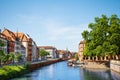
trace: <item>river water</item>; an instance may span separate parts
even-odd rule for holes
[[[21,77],[13,79],[11,80],[120,80],[120,74],[119,74],[115,72],[113,72],[109,70],[92,69],[85,69],[78,67],[73,67],[67,66],[67,62],[65,60],[64,62],[60,62],[53,64],[43,67],[40,68],[28,74],[26,74]]]

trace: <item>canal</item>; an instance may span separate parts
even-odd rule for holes
[[[97,69],[99,70],[93,69],[85,69],[78,67],[71,67],[67,66],[67,62],[65,60],[64,62],[60,62],[53,64],[43,67],[40,68],[28,74],[26,74],[19,78],[11,79],[14,80],[120,80],[120,74],[113,72],[109,70],[101,70]]]

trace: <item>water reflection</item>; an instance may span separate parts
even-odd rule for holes
[[[40,69],[34,71],[29,74],[27,74],[19,78],[11,79],[14,80],[120,80],[120,75],[116,73],[112,72],[111,72],[108,70],[99,70],[89,69],[85,69],[77,67],[71,67],[67,66],[67,62],[58,62],[60,63],[53,64],[45,67],[39,68]]]
[[[110,71],[110,70],[96,69],[84,69],[82,70],[83,72],[84,80],[120,80],[120,74],[113,72]]]

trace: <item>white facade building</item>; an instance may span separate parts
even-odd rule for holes
[[[85,41],[83,40],[82,42],[81,40],[78,46],[78,53],[79,61],[82,61],[83,59],[83,53],[85,46]]]
[[[8,42],[5,36],[5,34],[4,36],[1,32],[0,35],[0,40],[4,45],[5,46],[0,46],[0,50],[4,50],[2,51],[7,54],[8,53],[7,49],[8,51],[8,46],[7,48],[8,43],[6,42]]]
[[[51,54],[47,55],[47,58],[58,58],[58,56],[57,49],[55,47],[51,46],[39,46],[39,48],[38,46],[39,50],[43,49]]]
[[[32,61],[36,61],[37,60],[36,56],[37,58],[36,54],[37,56],[37,46],[35,42],[33,40],[32,43]]]
[[[22,44],[21,46],[21,52],[23,61],[26,61],[26,49]]]

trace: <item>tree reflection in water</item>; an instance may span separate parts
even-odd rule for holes
[[[98,69],[83,69],[83,74],[84,80],[120,80],[120,74],[117,73],[112,71],[112,73],[110,70]]]

